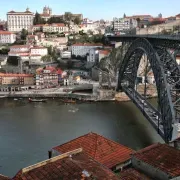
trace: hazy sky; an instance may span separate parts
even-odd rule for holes
[[[175,15],[180,13],[180,0],[123,0],[0,0],[0,19],[6,20],[6,13],[11,10],[18,11],[24,11],[28,6],[32,12],[42,12],[42,8],[46,5],[50,6],[52,8],[53,14],[61,14],[65,12],[65,11],[69,11],[73,13],[81,13],[85,16],[93,20],[97,20],[102,18],[105,19],[110,20],[114,17],[122,17],[125,12],[127,16],[141,14],[148,14],[156,16],[160,13],[162,13],[164,17]]]

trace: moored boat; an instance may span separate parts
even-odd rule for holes
[[[5,98],[7,96],[0,96],[0,98]]]
[[[68,100],[63,100],[64,103],[76,103],[76,101],[74,100],[66,99]]]
[[[48,100],[46,99],[35,99],[29,98],[29,102],[46,102]]]

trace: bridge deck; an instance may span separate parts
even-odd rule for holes
[[[148,34],[144,35],[124,35],[112,36],[108,36],[107,35],[108,39],[112,40],[116,41],[114,40],[130,39],[134,40],[135,39],[139,38],[154,39],[168,40],[177,41],[177,40],[180,41],[180,35],[159,35],[161,34],[153,35]]]

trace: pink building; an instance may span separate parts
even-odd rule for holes
[[[40,68],[36,70],[36,83],[37,87],[42,87],[46,88],[53,87],[58,85],[58,78],[60,74],[61,76],[62,71],[59,69],[54,68],[56,67],[48,67],[44,68]]]

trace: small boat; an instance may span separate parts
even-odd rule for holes
[[[35,99],[29,98],[29,102],[46,102],[48,100],[46,99]]]
[[[0,96],[0,98],[5,98],[7,96]]]
[[[14,101],[18,101],[18,99],[16,98],[14,98]]]
[[[76,101],[74,100],[66,99],[68,100],[63,100],[64,103],[76,103]]]

